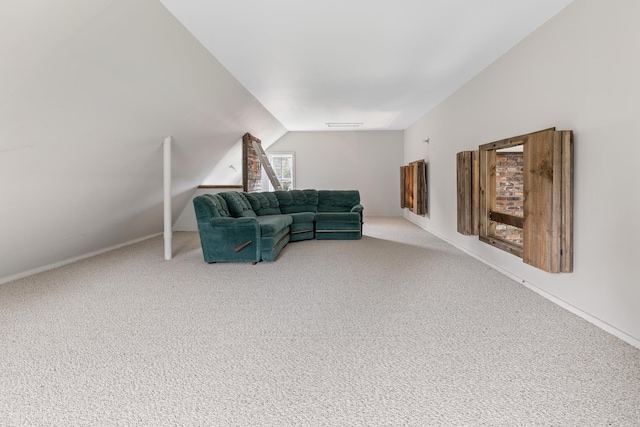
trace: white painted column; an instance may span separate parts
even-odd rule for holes
[[[171,144],[172,140],[171,135],[165,138],[163,145],[163,160],[164,182],[164,239],[165,243],[164,248],[165,256],[165,260],[171,260],[172,256],[172,210],[171,187]]]

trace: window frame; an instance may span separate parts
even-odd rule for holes
[[[479,224],[479,236],[480,240],[522,258],[524,245],[515,244],[501,237],[496,231],[496,223],[505,224],[524,229],[524,218],[497,212],[497,190],[496,173],[497,151],[519,146],[524,146],[526,134],[491,143],[482,145],[479,148],[480,205]]]
[[[295,175],[295,152],[289,151],[275,151],[273,152],[267,152],[267,157],[272,168],[282,187],[284,182],[281,176],[277,172],[274,166],[273,157],[291,157],[291,180],[290,178],[291,185],[290,190],[295,189],[295,184],[296,180]],[[268,191],[274,191],[272,183],[267,178],[268,187]]]

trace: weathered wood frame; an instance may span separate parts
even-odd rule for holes
[[[412,162],[406,166],[401,166],[400,170],[401,180],[401,208],[409,208],[414,214],[424,216],[427,212],[427,186],[426,177],[427,173],[426,168],[426,162],[422,160]]]
[[[457,153],[457,187],[458,191],[457,198],[457,231],[462,234],[467,235],[479,235],[479,229],[478,219],[479,215],[479,186],[478,151],[465,151]]]
[[[408,165],[406,166],[400,166],[400,197],[401,195],[400,206],[402,208],[406,208],[413,209],[413,165]]]
[[[549,272],[571,272],[573,268],[573,144],[571,131],[557,131],[552,128],[479,146],[479,239],[484,242],[522,258],[524,262]],[[518,145],[523,145],[524,167],[524,218],[496,212],[496,151]],[[500,238],[496,233],[495,227],[497,222],[503,223],[523,228],[523,242],[521,246]]]
[[[519,245],[504,239],[496,233],[496,228],[497,222],[504,223],[509,220],[510,215],[498,216],[496,214],[497,209],[496,190],[496,167],[497,151],[503,149],[513,147],[524,144],[525,135],[515,137],[482,145],[479,148],[479,237],[481,241],[492,245],[522,258],[523,252],[523,245]]]

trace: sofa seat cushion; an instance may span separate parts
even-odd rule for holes
[[[313,222],[306,222],[304,223],[294,223],[290,226],[291,232],[292,234],[296,234],[305,232],[309,232],[313,233],[315,227]]]
[[[252,193],[243,193],[251,205],[252,209],[256,214],[258,216],[282,214],[279,207],[279,202],[276,196],[273,192],[256,192]]]
[[[289,214],[292,218],[293,222],[293,224],[304,223],[312,223],[314,222],[316,217],[316,213],[312,212],[301,212],[297,213],[293,213]]]
[[[317,212],[318,196],[318,191],[314,189],[307,189],[305,190],[289,190],[291,191],[278,190],[274,192],[279,202],[281,212],[286,214],[304,212]]]
[[[231,191],[227,192],[223,192],[218,194],[223,197],[227,204],[230,212],[233,217],[256,217],[256,214],[253,210],[251,205],[247,199],[244,193],[235,191]]]
[[[261,237],[269,237],[274,236],[281,232],[281,230],[286,229],[291,225],[293,221],[291,216],[282,214],[280,215],[272,215],[260,216],[256,217],[256,219],[260,225]]]
[[[290,227],[291,241],[309,240],[315,238],[314,228],[315,230],[315,213],[311,212],[300,212],[290,214],[293,220],[293,222]]]

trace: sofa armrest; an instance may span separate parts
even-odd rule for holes
[[[359,213],[360,217],[361,227],[361,234],[363,230],[363,224],[364,220],[363,215],[363,208],[362,204],[357,204],[351,208],[351,212],[355,212]]]
[[[226,217],[216,217],[210,219],[208,223],[199,223],[199,232],[204,258],[206,262],[222,262],[245,261],[257,262],[260,261],[260,228],[259,224],[255,218],[247,217],[238,218]]]

